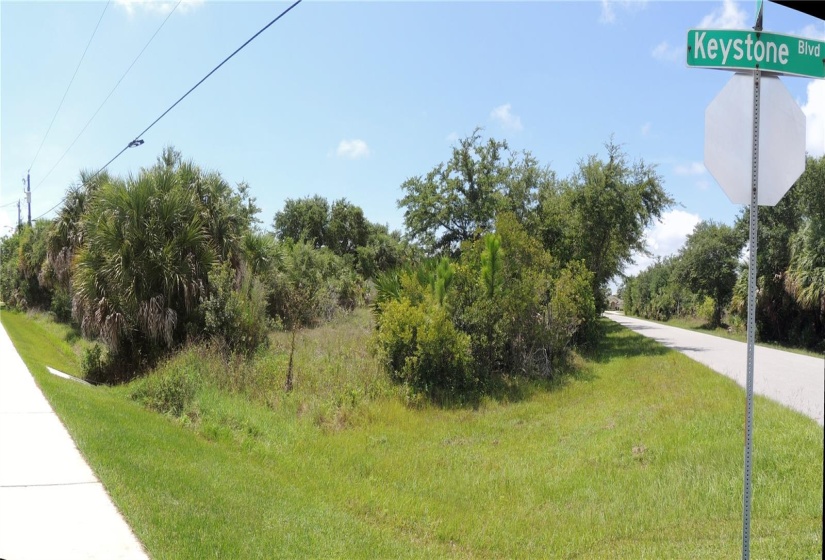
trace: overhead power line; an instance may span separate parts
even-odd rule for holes
[[[89,178],[82,185],[87,185],[99,175],[113,162],[128,149],[142,145],[145,142],[142,140],[135,140],[131,142],[100,168]],[[66,200],[66,196],[64,195],[57,204],[56,204],[48,210],[35,218],[35,220],[39,219],[52,211],[62,204]]]
[[[279,20],[303,0],[297,0],[291,5],[251,37],[220,63],[191,88],[139,134],[135,137],[135,141],[139,139],[176,106],[222,66],[250,43],[268,28]]]
[[[54,170],[63,160],[97,115],[129,72],[169,19],[181,3],[182,0],[178,1],[135,58],[117,82],[100,105],[58,160],[40,180],[36,187],[31,190],[34,191],[42,185]]]
[[[93,175],[83,184],[87,184],[95,178],[124,153],[127,149],[141,145],[145,142],[140,138],[172,110],[176,106],[222,66],[266,30],[303,1],[297,0],[274,18],[222,61],[176,101],[128,144]],[[35,218],[36,220],[41,218],[55,209],[66,200],[65,195],[60,201],[48,210]]]
[[[112,0],[108,0],[89,39],[72,77],[66,89],[55,113],[52,119],[33,159],[29,166],[29,172],[33,166],[46,140],[55,120],[61,109],[70,88],[84,59],[86,54],[97,31],[105,13],[111,1]]]

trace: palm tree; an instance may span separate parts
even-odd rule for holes
[[[192,313],[207,288],[207,275],[216,258],[216,253],[195,192],[185,183],[175,167],[159,164],[126,181],[116,180],[104,184],[91,196],[82,223],[83,245],[76,257],[74,279],[73,313],[85,335],[100,336],[116,354],[126,341],[133,350],[146,344],[170,347],[182,337],[182,325]]]
[[[825,217],[811,217],[791,239],[791,258],[788,269],[785,275],[785,287],[802,308],[814,310],[819,308],[820,312],[825,316]]]
[[[52,271],[54,282],[61,288],[66,289],[70,287],[72,261],[75,253],[83,243],[83,234],[80,224],[89,197],[103,184],[108,183],[111,179],[106,171],[94,174],[90,171],[85,170],[80,173],[79,182],[69,187],[62,206],[54,222],[47,239],[47,259]]]

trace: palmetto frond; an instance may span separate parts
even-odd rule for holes
[[[825,217],[816,217],[809,220],[793,237],[791,243],[792,254],[790,264],[784,279],[786,289],[796,299],[800,306],[809,309],[819,308],[825,314]]]
[[[164,161],[124,181],[113,181],[101,186],[88,200],[83,225],[84,246],[76,258],[73,310],[85,332],[101,336],[112,349],[118,350],[122,336],[133,330],[140,332],[146,339],[169,347],[174,344],[180,321],[194,310],[205,290],[207,275],[216,258],[215,246],[204,218],[203,204],[191,186],[196,181],[192,167],[168,165]]]

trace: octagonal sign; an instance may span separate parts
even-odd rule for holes
[[[753,75],[737,72],[708,106],[705,113],[704,164],[734,204],[749,204],[751,196],[753,117]],[[804,170],[806,157],[805,148],[806,125],[805,116],[781,81],[776,76],[761,76],[760,81],[759,156],[758,175],[758,205],[774,206],[780,200]]]

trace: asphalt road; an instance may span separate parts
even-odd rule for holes
[[[756,346],[754,357],[754,392],[769,398],[802,413],[822,425],[825,414],[825,360],[775,349]],[[606,316],[640,334],[654,339],[666,346],[672,348],[734,380],[741,386],[745,388],[747,364],[747,344],[689,330],[672,327],[611,312],[607,312]]]

